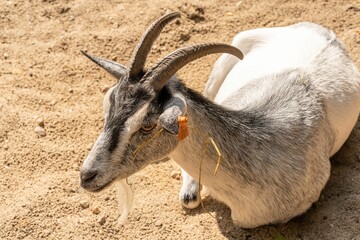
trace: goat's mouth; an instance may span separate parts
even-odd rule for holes
[[[102,190],[103,190],[103,189],[106,185],[107,184],[103,185],[98,185],[86,183],[82,181],[81,182],[81,187],[88,191],[94,192],[98,192]]]
[[[104,179],[97,175],[87,179],[81,179],[80,182],[81,187],[88,191],[95,192],[99,192],[110,186],[113,181],[114,183],[114,179],[109,179],[108,181],[104,181]],[[101,179],[102,181],[99,180]]]

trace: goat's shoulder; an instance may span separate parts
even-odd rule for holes
[[[250,83],[231,95],[224,101],[220,103],[223,106],[235,110],[253,112],[271,119],[277,119],[283,121],[307,120],[316,121],[322,117],[324,109],[322,96],[312,83],[311,76],[305,72],[297,69],[292,69],[277,74],[269,75],[263,78],[260,78]]]

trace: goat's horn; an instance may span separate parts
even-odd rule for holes
[[[157,38],[164,27],[173,20],[181,16],[179,12],[175,12],[163,16],[151,24],[146,31],[139,42],[137,48],[134,50],[132,60],[130,66],[130,75],[129,73],[130,78],[136,78],[143,70],[145,63],[147,57],[153,44]]]
[[[202,44],[181,48],[173,52],[160,61],[148,71],[144,76],[142,81],[150,81],[155,90],[158,91],[162,89],[166,84],[169,79],[179,70],[187,64],[197,59],[210,54],[217,53],[226,53],[231,54],[239,58],[239,59],[243,59],[243,53],[237,48],[230,45],[225,44],[213,43],[207,44]]]
[[[128,71],[126,67],[113,61],[104,59],[90,55],[85,52],[81,50],[81,53],[91,60],[92,61],[104,69],[114,77],[118,80],[125,75],[126,75]]]

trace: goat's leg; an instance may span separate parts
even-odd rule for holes
[[[199,183],[193,178],[183,169],[182,170],[182,184],[179,196],[181,204],[186,208],[192,209],[198,207],[200,203],[201,198],[200,193],[200,189],[201,187]]]

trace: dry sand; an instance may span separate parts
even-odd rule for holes
[[[345,44],[356,64],[360,68],[360,2],[340,0],[310,1],[306,0],[292,1],[285,0],[267,1],[246,0],[170,1],[161,0],[143,1],[115,0],[98,1],[92,0],[12,0],[1,0],[0,5],[0,220],[0,239],[233,239],[360,239],[360,124],[358,123],[346,144],[332,160],[332,170],[331,177],[318,202],[305,214],[285,224],[266,226],[251,230],[243,230],[232,225],[229,208],[209,197],[204,201],[206,209],[184,210],[177,199],[181,181],[170,177],[171,172],[179,171],[179,167],[172,161],[155,164],[129,178],[136,188],[134,207],[126,224],[118,229],[115,224],[118,213],[116,190],[113,185],[101,193],[91,194],[79,189],[79,169],[103,125],[102,108],[103,89],[113,84],[113,79],[80,54],[81,49],[126,64],[137,41],[149,23],[169,10],[182,12],[182,18],[179,23],[168,26],[153,48],[148,64],[152,64],[161,57],[181,46],[208,41],[229,42],[238,31],[261,27],[283,26],[301,21],[313,21],[333,30]],[[217,56],[206,57],[189,65],[178,73],[191,88],[201,91]],[[34,132],[38,117],[43,117],[46,137],[38,137]],[[216,218],[209,216],[208,211]]]

